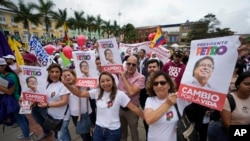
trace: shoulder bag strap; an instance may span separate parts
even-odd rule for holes
[[[178,106],[175,102],[174,106],[177,112],[178,118],[181,119],[181,115],[178,108]]]
[[[79,96],[79,110],[78,117],[77,121],[80,121],[81,117],[81,98]]]

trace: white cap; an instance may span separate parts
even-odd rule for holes
[[[0,65],[6,65],[7,64],[5,60],[6,59],[0,58]]]
[[[11,59],[15,60],[15,57],[14,56],[9,54],[10,55],[4,56],[3,57],[3,58],[8,59],[8,58]]]

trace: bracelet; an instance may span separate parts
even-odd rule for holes
[[[47,103],[47,108],[50,108],[49,103]]]

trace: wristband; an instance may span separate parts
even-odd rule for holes
[[[47,103],[47,108],[50,108],[49,103]]]

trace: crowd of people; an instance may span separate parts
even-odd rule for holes
[[[95,62],[97,71],[99,74],[98,82],[99,86],[95,89],[87,87],[80,87],[75,85],[77,77],[73,67],[66,68],[62,68],[60,62],[51,64],[47,69],[48,73],[46,91],[47,103],[32,103],[31,107],[32,111],[31,115],[43,130],[43,133],[37,137],[37,140],[42,140],[53,134],[55,140],[64,141],[72,141],[68,126],[71,119],[76,126],[79,112],[82,114],[87,112],[90,115],[92,126],[88,132],[80,135],[83,141],[128,141],[128,127],[130,131],[132,141],[139,141],[138,122],[139,118],[143,119],[147,141],[163,141],[168,140],[177,141],[176,128],[176,123],[178,119],[177,112],[174,106],[177,103],[180,113],[186,112],[190,121],[195,124],[195,128],[199,133],[200,136],[199,141],[225,141],[229,140],[229,135],[227,130],[219,130],[216,126],[224,128],[230,128],[230,125],[250,125],[250,73],[248,68],[249,60],[250,48],[249,44],[242,44],[238,49],[239,55],[228,91],[233,96],[236,106],[234,110],[230,109],[230,105],[228,100],[226,100],[222,111],[220,112],[221,118],[217,119],[210,117],[214,110],[197,104],[186,101],[177,97],[177,91],[187,63],[189,55],[189,51],[184,52],[179,50],[174,52],[167,63],[163,64],[162,61],[157,58],[157,54],[154,53],[148,58],[144,49],[139,49],[137,54],[125,55],[122,60],[125,71],[119,74],[112,74],[108,72],[102,72],[100,59],[97,55]],[[18,76],[20,69],[15,63],[15,56],[11,55],[7,55],[0,59],[0,77],[8,81],[9,83],[7,88],[0,85],[0,91],[7,95],[12,95],[16,101],[21,102],[23,97],[20,98],[21,88]],[[17,111],[12,113],[15,120],[22,132],[22,140],[27,141],[31,141],[30,135],[29,122],[24,114],[20,114]],[[43,127],[43,124],[47,114],[56,119],[63,119],[62,128],[58,131],[52,131]],[[196,78],[196,69],[208,68],[213,72],[213,60],[208,56],[198,61],[194,68],[193,76]],[[38,66],[36,55],[29,53],[24,53],[23,57],[26,66]],[[83,77],[89,77],[88,64],[83,61],[80,66]],[[33,85],[39,81],[35,78],[31,77],[26,79],[27,84],[35,94],[36,90]],[[112,51],[105,50],[106,59],[113,65],[114,60],[109,60]],[[192,83],[206,87],[210,87],[209,84],[204,85],[197,80],[193,80]],[[173,75],[170,70],[171,67],[179,68],[177,74]],[[200,65],[206,60],[211,65]],[[54,53],[55,59],[58,53]],[[98,48],[98,44],[93,46]]]

